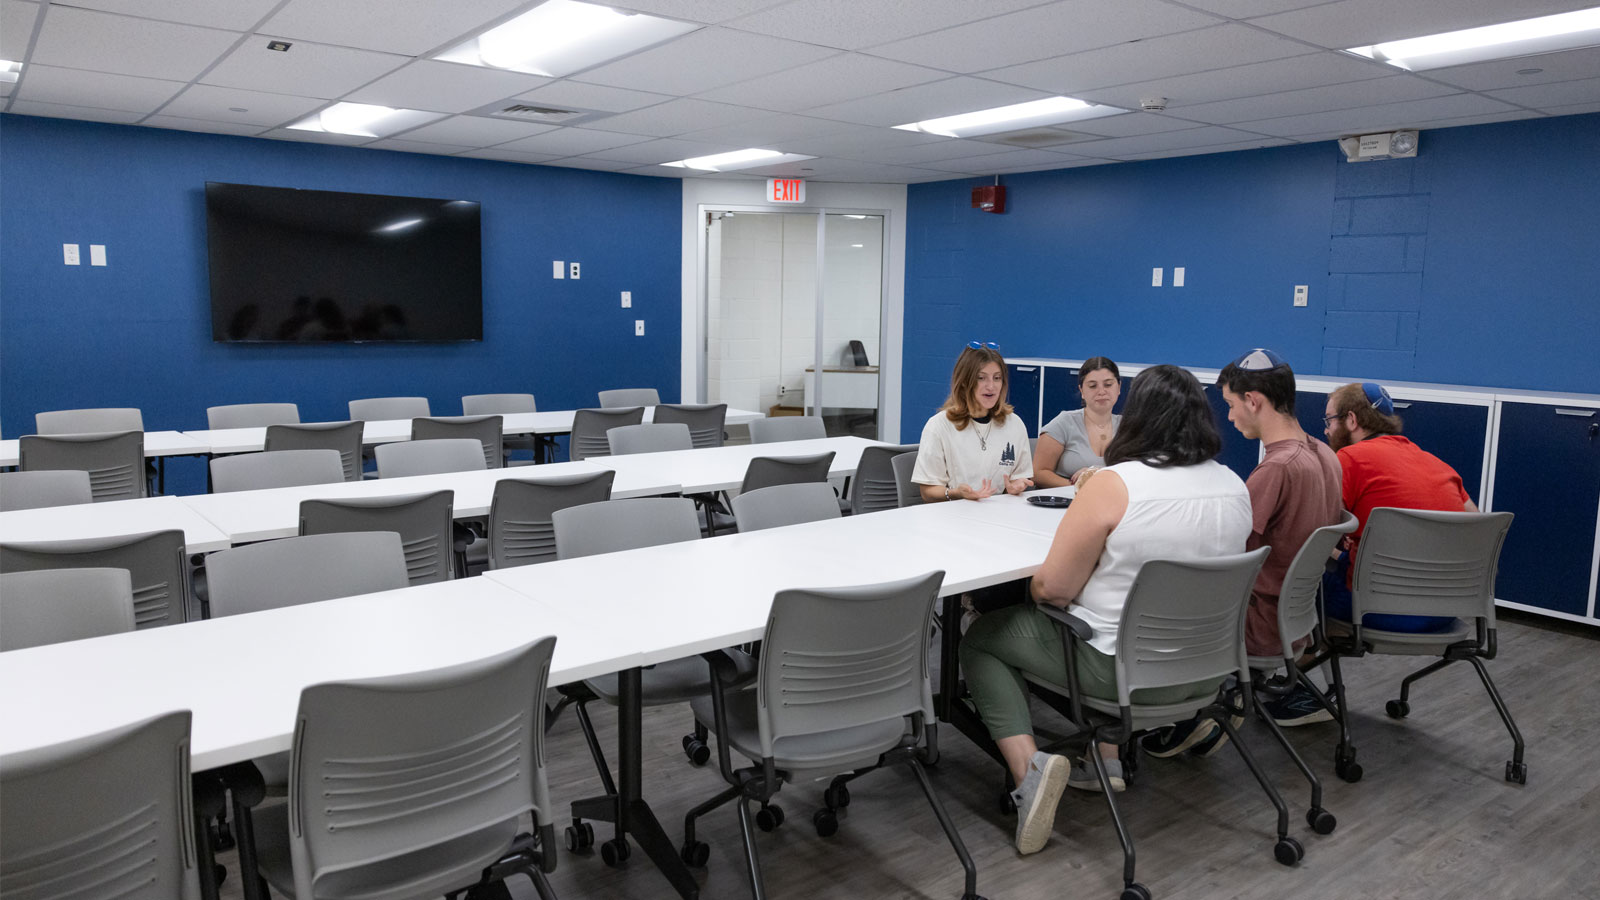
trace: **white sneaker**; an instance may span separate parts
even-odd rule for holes
[[[1030,760],[1028,771],[1022,783],[1012,794],[1018,816],[1015,842],[1018,852],[1025,855],[1037,852],[1046,844],[1052,830],[1056,808],[1067,781],[1070,765],[1067,759],[1062,756],[1036,751]]]

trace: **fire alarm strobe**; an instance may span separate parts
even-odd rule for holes
[[[973,188],[971,194],[971,207],[985,212],[996,213],[1004,213],[1006,202],[1006,188],[1001,185],[987,185]]]

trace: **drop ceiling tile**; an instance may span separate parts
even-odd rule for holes
[[[115,15],[54,4],[48,8],[30,63],[181,81],[191,80],[230,48],[242,36],[238,33]]]
[[[1137,108],[1142,98],[1168,97],[1170,111],[1181,113],[1182,108],[1198,104],[1285,91],[1392,76],[1397,72],[1391,67],[1333,51],[1322,52],[1117,86],[1080,91],[1076,96],[1081,99],[1127,108]]]
[[[876,183],[895,184],[950,179],[951,173],[919,167],[886,165],[850,160],[820,160],[801,163],[792,170],[773,170],[769,177],[803,177],[820,182],[853,183]],[[802,169],[808,166],[815,171],[806,172]],[[810,165],[818,162],[825,163],[820,166]]]
[[[400,108],[423,109],[454,113],[465,112],[507,98],[549,82],[545,77],[432,60],[417,60],[342,98],[351,101]]]
[[[871,161],[882,164],[919,166],[936,161],[969,157],[997,152],[995,145],[973,140],[945,139],[928,143],[894,148],[874,148],[858,151],[860,156]]]
[[[619,0],[619,2],[607,4],[614,8],[631,10],[676,19],[714,24],[750,14],[782,2],[784,0]]]
[[[22,61],[26,55],[40,7],[37,3],[14,0],[3,0],[0,4],[0,58],[16,61]]]
[[[981,4],[965,0],[880,0],[873,2],[858,0],[794,0],[730,22],[732,28],[842,49],[854,49],[910,37],[1037,5],[1041,0],[985,0]]]
[[[252,31],[281,0],[229,0],[225,3],[214,0],[72,0],[71,6],[145,18],[243,32]]]
[[[1424,131],[1428,130],[1497,123],[1501,122],[1548,118],[1543,112],[1518,109],[1512,111],[1473,116],[1451,118],[1417,122],[1415,127]]]
[[[358,146],[375,140],[369,136],[358,136],[280,128],[271,130],[259,135],[264,138],[299,142],[348,146]]]
[[[497,148],[471,150],[459,153],[458,156],[507,162],[526,163],[530,164],[545,162],[553,158],[548,155],[505,150]]]
[[[643,142],[648,139],[641,136],[570,127],[562,127],[537,135],[501,144],[500,149],[546,154],[556,158],[584,154]]]
[[[37,65],[29,65],[18,87],[17,98],[27,101],[125,111],[147,114],[154,111],[185,86],[179,82]]]
[[[726,174],[715,174],[695,175],[692,171],[676,167],[667,167],[656,165],[634,166],[626,169],[618,170],[622,173],[643,176],[669,178],[680,180],[691,177],[706,177],[718,178],[726,180],[730,177]]]
[[[188,87],[161,110],[163,115],[265,126],[282,125],[300,118],[325,105],[326,100],[197,84]],[[233,112],[240,108],[245,112]]]
[[[881,150],[939,142],[949,139],[941,136],[909,131],[863,126],[846,126],[846,130],[814,138],[799,138],[785,143],[785,151],[823,157],[842,157],[851,158],[870,155]]]
[[[1530,86],[1489,92],[1489,96],[1508,102],[1532,108],[1542,108],[1589,103],[1600,101],[1600,77]]]
[[[266,130],[263,126],[251,123],[219,121],[182,117],[162,114],[145,117],[139,124],[147,126],[189,131],[244,136],[255,136]]]
[[[1076,97],[1086,89],[1206,71],[1231,63],[1246,64],[1306,54],[1309,48],[1302,44],[1238,24],[1226,24],[1189,32],[1116,45],[986,72],[984,77]]]
[[[637,167],[635,163],[609,160],[600,160],[587,157],[572,157],[547,161],[540,164],[545,165],[568,168],[575,168],[596,171],[617,172]]]
[[[427,154],[444,155],[454,154],[477,149],[476,147],[468,145],[455,145],[407,140],[400,138],[387,138],[364,145],[370,149],[378,149]]]
[[[1543,110],[1551,116],[1559,116],[1600,112],[1600,102],[1586,103],[1553,107]]]
[[[1331,49],[1341,49],[1440,33],[1584,8],[1593,5],[1591,0],[1517,0],[1514,4],[1499,0],[1432,0],[1428,2],[1398,3],[1391,0],[1341,0],[1331,3],[1251,19],[1250,24]]]
[[[1224,124],[1380,105],[1460,93],[1455,88],[1430,82],[1409,73],[1385,78],[1291,91],[1185,107],[1175,112],[1182,117],[1211,124]]]
[[[9,98],[15,89],[15,83],[7,81],[5,82],[0,82],[0,97]]]
[[[1070,161],[1080,160],[1084,157],[1072,154],[1054,153],[1046,150],[1020,149],[954,159],[929,161],[918,164],[921,168],[967,174],[991,174],[1001,170],[1035,166],[1054,167]]]
[[[1059,127],[1075,132],[1110,137],[1127,137],[1192,128],[1196,123],[1172,116],[1158,113],[1135,112],[1126,114],[1101,118],[1066,124]]]
[[[132,124],[140,120],[144,114],[133,112],[29,101],[18,99],[13,101],[8,111],[15,114],[62,118],[87,121],[126,124]]]
[[[289,52],[267,50],[267,43],[278,38],[255,34],[228,55],[201,80],[206,84],[329,99],[339,98],[353,90],[400,67],[408,61],[405,57],[302,41],[294,42]]]
[[[1185,0],[1185,4],[1227,18],[1240,19],[1297,9],[1315,5],[1328,0]]]
[[[1205,126],[1176,131],[1076,143],[1070,146],[1073,154],[1092,157],[1123,158],[1131,154],[1168,150],[1253,141],[1257,136],[1245,131],[1217,126]]]
[[[956,77],[937,82],[914,86],[845,102],[820,106],[805,110],[807,115],[865,125],[886,127],[1040,99],[1049,96],[1046,92],[976,78]]]
[[[999,175],[1018,174],[1030,172],[1048,171],[1089,166],[1104,165],[1120,161],[1097,158],[1074,158],[1058,163],[1037,164],[995,169],[983,174],[990,175]]]
[[[524,138],[550,131],[558,126],[470,116],[456,116],[426,125],[397,136],[405,140],[479,147],[486,147]]]
[[[655,106],[620,114],[593,122],[597,126],[603,126],[604,130],[661,137],[667,137],[700,130],[756,121],[774,116],[770,111],[684,98],[674,100]]]
[[[1373,133],[1411,126],[1420,121],[1497,113],[1509,111],[1512,107],[1493,99],[1475,94],[1462,93],[1441,97],[1353,109],[1236,123],[1240,128],[1268,135],[1287,137],[1324,133],[1357,134]]]
[[[1426,77],[1474,91],[1489,91],[1586,78],[1600,75],[1600,47],[1594,47],[1513,59],[1493,61],[1426,71]],[[1526,75],[1517,73],[1530,69],[1535,70]]]
[[[740,149],[721,144],[669,139],[662,139],[582,154],[589,158],[633,163],[637,165],[658,164]]]
[[[698,95],[702,99],[779,111],[791,112],[850,100],[914,85],[947,79],[949,74],[937,70],[851,53],[715,89]]]
[[[871,48],[870,54],[954,72],[969,73],[1010,66],[1084,50],[1191,30],[1221,22],[1215,17],[1155,0],[1119,0],[1113,4],[1097,0],[1065,0]]]
[[[640,91],[635,91],[568,80],[563,80],[517,95],[517,100],[552,106],[618,113],[650,106],[673,99],[670,95]]]
[[[686,139],[727,143],[748,147],[757,147],[803,139],[829,136],[859,127],[849,123],[797,115],[781,115],[733,125],[690,132],[682,136]]]
[[[581,82],[685,96],[816,61],[836,54],[835,50],[712,26],[628,57],[587,70],[572,77]]]
[[[1293,144],[1297,141],[1285,138],[1259,137],[1253,140],[1229,144],[1213,145],[1195,148],[1183,148],[1128,155],[1123,158],[1127,160],[1144,160],[1199,155],[1224,152],[1233,152]]]
[[[447,2],[412,2],[397,6],[394,0],[291,0],[258,30],[297,39],[410,56],[449,46],[526,5],[526,0],[451,0]]]

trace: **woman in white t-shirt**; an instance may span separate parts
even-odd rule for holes
[[[924,426],[911,481],[919,485],[925,503],[959,499],[980,500],[1000,492],[1019,494],[1031,485],[1032,463],[1028,432],[1007,401],[1009,383],[1007,370],[996,344],[973,341],[964,348],[953,369],[950,395],[941,408]]]

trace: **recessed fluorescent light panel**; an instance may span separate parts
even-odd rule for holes
[[[664,163],[663,166],[695,169],[716,172],[728,171],[811,159],[816,157],[769,150],[752,148],[737,151]]]
[[[436,59],[552,77],[561,77],[637,51],[690,32],[702,26],[570,0],[548,0],[528,12],[449,49]]]
[[[957,115],[894,126],[896,129],[920,132],[954,138],[963,138],[1014,131],[1027,128],[1045,126],[1124,113],[1124,109],[1094,104],[1071,98],[1058,96],[1044,99]]]
[[[0,83],[15,83],[18,81],[22,64],[13,60],[0,59]]]
[[[379,138],[440,118],[442,114],[417,110],[399,109],[360,103],[340,102],[288,126],[289,129]]]
[[[1410,71],[1420,71],[1472,63],[1526,56],[1600,45],[1600,7],[1583,10],[1361,47],[1349,48],[1346,52],[1383,62]]]

